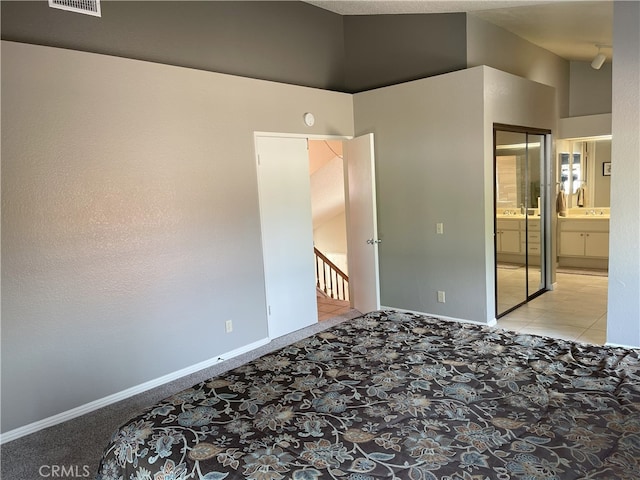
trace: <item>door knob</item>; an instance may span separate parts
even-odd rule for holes
[[[368,239],[366,242],[368,244],[372,244],[370,245],[377,244],[381,243],[381,240]]]

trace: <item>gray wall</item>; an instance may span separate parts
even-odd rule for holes
[[[354,98],[356,133],[375,132],[379,236],[382,241],[379,249],[381,305],[486,322],[484,249],[483,181],[476,181],[483,176],[483,94],[482,69],[472,69],[358,94]],[[438,289],[446,292],[447,304],[436,303]],[[444,235],[436,235],[436,222],[444,223]]]
[[[482,65],[486,65],[555,87],[557,91],[558,116],[569,116],[569,62],[484,20],[463,13],[414,15],[341,16],[299,1],[216,1],[212,2],[140,1],[110,1],[103,4],[103,16],[99,19],[49,8],[46,1],[4,1],[2,5],[2,39],[7,40],[67,48],[287,83],[347,92],[357,92]]]
[[[599,140],[592,143],[595,149],[595,155],[592,154],[592,159],[595,171],[594,173],[593,198],[593,206],[598,207],[610,207],[611,187],[611,176],[603,176],[603,164],[606,162],[611,162],[611,152],[612,140]]]
[[[2,41],[2,394],[2,432],[49,417],[266,339],[267,325],[253,131],[348,135],[354,133],[351,95],[81,52]],[[314,111],[317,125],[307,129],[301,120],[304,111]],[[233,319],[233,334],[224,334],[224,320]]]
[[[102,1],[102,17],[98,18],[52,9],[46,1],[2,1],[2,39],[20,42],[60,47],[186,67],[333,90],[341,90],[344,82],[344,46],[342,17],[302,2],[228,1]]]
[[[355,134],[375,132],[379,235],[382,240],[380,248],[381,305],[485,323],[494,320],[493,185],[492,123],[501,123],[555,129],[555,93],[553,88],[485,67],[470,69],[354,95]],[[437,303],[437,290],[445,290],[447,303]],[[444,235],[436,235],[436,223],[444,223]]]
[[[558,56],[519,37],[514,34],[469,13],[467,17],[467,64],[469,68],[476,66],[485,65],[547,85],[553,86],[556,90],[557,116],[561,118],[569,115],[570,105],[570,77],[569,62]]]
[[[45,1],[4,1],[2,5],[2,39],[111,55],[287,83],[347,92],[355,92],[466,68],[466,14],[341,16],[300,1],[115,1],[103,2],[101,19],[52,9]]]
[[[252,132],[262,130],[348,135],[353,133],[351,96],[135,61],[4,42],[2,46],[2,384],[3,431],[63,411],[252,342],[266,331]],[[82,50],[114,45],[113,55],[135,55],[138,47],[156,63],[178,61],[195,68],[204,57],[224,62],[237,62],[249,77],[255,64],[293,83],[317,81],[321,89],[343,81],[343,39],[327,40],[324,35],[342,31],[341,17],[303,5],[288,16],[283,9],[260,30],[260,42],[242,43],[245,34],[209,37],[224,31],[224,24],[214,32],[189,27],[202,23],[163,3],[141,2],[151,9],[129,2],[103,2],[115,22],[107,28],[93,18],[49,9],[44,2],[2,2],[2,36],[19,35],[22,42],[66,41],[63,47]],[[610,290],[610,337],[640,345],[637,334],[637,271],[630,267],[638,242],[637,196],[639,183],[633,175],[613,176],[612,233],[618,243],[611,253],[611,278],[625,280]],[[614,110],[620,113],[612,161],[637,174],[637,91],[627,85],[637,85],[637,7],[626,5],[633,15],[623,22],[626,11],[617,14],[620,72],[614,69]],[[413,216],[410,191],[392,173],[379,199],[382,206],[381,223],[386,232],[398,214],[409,229],[423,221],[421,209]],[[484,118],[483,199],[485,236],[491,189],[486,160],[490,154],[490,120],[527,125],[530,119],[507,115]],[[316,42],[292,47],[301,32],[287,30],[292,20],[307,16],[307,9],[321,27],[310,36]],[[388,143],[404,146],[402,129],[389,125],[395,136],[390,141],[380,129],[383,171],[390,171],[396,155]],[[446,147],[426,144],[412,147],[419,173],[433,170],[420,164],[420,157],[434,163]],[[434,209],[423,231],[430,237],[434,217],[445,223],[445,232],[457,223]],[[302,129],[300,114],[312,109],[318,120],[313,129]],[[233,314],[235,335],[220,337],[221,321]],[[181,351],[162,354],[167,334],[181,343]],[[454,137],[471,143],[483,141],[475,130]],[[456,147],[441,170],[450,171],[463,147]],[[474,251],[472,275],[488,274]],[[382,260],[382,276],[397,274],[388,258]],[[483,260],[489,263],[492,244],[485,239]],[[370,124],[360,111],[357,123],[362,132]],[[263,46],[264,63],[252,53],[257,43]],[[283,45],[293,53],[282,56],[269,50]],[[307,63],[309,51],[315,53],[319,71]],[[484,280],[487,298],[492,295],[491,278]],[[259,21],[249,12],[244,29]],[[291,71],[281,68],[293,58],[298,59]],[[429,307],[430,298],[417,301],[421,310]],[[466,310],[442,314],[464,318]],[[250,294],[238,305],[238,295],[248,289]],[[415,136],[422,131],[415,125],[406,126]],[[492,316],[489,306],[475,316]],[[408,185],[424,186],[411,178],[406,172]],[[443,200],[434,196],[424,210]],[[100,383],[94,376],[96,371],[106,376]],[[415,245],[415,252],[424,256],[423,246]],[[448,200],[451,188],[440,189]],[[383,293],[383,302],[396,301]]]
[[[615,62],[613,67],[612,132],[612,162],[609,276],[607,325],[607,342],[640,347],[640,248],[640,180],[640,88],[640,2],[614,2],[614,30]]]
[[[344,18],[346,59],[345,70],[345,90],[351,92],[358,92],[458,70],[466,68],[466,14],[462,13],[452,14],[347,16]]]
[[[583,116],[610,113],[612,109],[612,65],[609,61],[598,70],[593,69],[589,62],[570,62],[570,109],[569,116]]]

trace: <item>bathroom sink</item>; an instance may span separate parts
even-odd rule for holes
[[[597,210],[586,210],[584,211],[578,211],[580,212],[573,211],[569,212],[568,217],[590,218],[609,218],[609,213],[605,211]]]
[[[601,220],[609,220],[610,216],[606,214],[601,215],[597,214],[570,214],[564,217],[559,217],[560,219],[569,220],[594,220],[592,221]]]

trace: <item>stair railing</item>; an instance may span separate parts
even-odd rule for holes
[[[316,270],[316,278],[317,282],[316,287],[326,295],[333,299],[349,301],[348,276],[343,272],[321,252],[314,246]]]

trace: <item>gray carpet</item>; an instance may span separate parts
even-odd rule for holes
[[[45,478],[56,478],[60,480],[71,480],[77,478],[91,479],[95,477],[103,450],[116,428],[143,409],[190,386],[242,365],[258,357],[333,326],[343,321],[360,315],[359,311],[353,310],[347,314],[318,323],[274,340],[267,344],[252,351],[135,396],[66,422],[4,444],[0,448],[1,461],[0,478],[6,480],[35,480]]]

